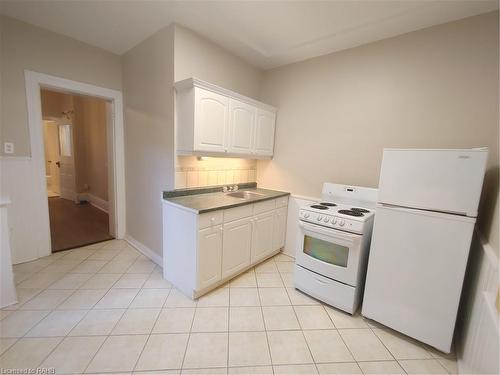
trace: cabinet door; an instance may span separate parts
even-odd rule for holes
[[[227,136],[229,121],[229,98],[204,89],[196,88],[195,95],[195,115],[194,138],[194,151],[227,152]]]
[[[251,218],[243,218],[245,219],[236,220],[223,225],[223,239],[222,272],[222,278],[230,276],[250,265],[250,255],[252,232]]]
[[[209,286],[221,279],[222,242],[222,225],[218,225],[202,229],[198,231],[198,243],[197,266],[197,289],[199,290]]]
[[[279,249],[283,247],[285,243],[286,228],[287,216],[287,207],[283,207],[276,210],[275,213],[273,231],[273,250]]]
[[[230,108],[229,141],[228,150],[232,153],[236,153],[249,154],[253,153],[253,149],[256,114],[256,108],[246,103],[234,99],[230,99]]]
[[[274,215],[274,211],[271,211],[258,215],[253,218],[252,242],[251,253],[251,259],[252,263],[260,260],[273,251],[273,233]]]
[[[258,155],[269,156],[273,156],[274,147],[275,125],[276,115],[275,113],[258,109],[256,117],[256,125],[254,147],[254,152]]]

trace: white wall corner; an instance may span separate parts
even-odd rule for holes
[[[149,248],[140,242],[138,241],[128,234],[126,234],[124,238],[128,243],[139,251],[145,256],[147,257],[160,267],[163,267],[163,263],[162,256],[159,255]]]

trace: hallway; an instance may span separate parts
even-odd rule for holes
[[[52,252],[83,246],[94,243],[112,239],[113,237],[109,235],[109,221],[108,214],[98,209],[90,204],[76,204],[72,201],[60,198],[48,198],[49,208],[52,248]]]

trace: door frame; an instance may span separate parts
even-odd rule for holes
[[[124,238],[126,227],[125,175],[124,136],[123,109],[123,97],[120,91],[101,87],[32,71],[24,70],[25,86],[27,99],[28,125],[30,137],[31,155],[37,184],[33,187],[36,200],[40,205],[41,215],[39,229],[44,232],[38,253],[38,257],[50,255],[52,251],[51,244],[49,212],[47,194],[45,172],[45,157],[44,150],[42,109],[41,102],[41,89],[48,89],[96,97],[112,102],[108,107],[108,116],[113,121],[107,121],[108,169],[108,194],[110,226],[110,234],[119,239]]]

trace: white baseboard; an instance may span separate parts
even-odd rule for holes
[[[105,200],[94,195],[90,193],[80,193],[76,196],[78,200],[84,200],[88,201],[91,205],[102,211],[106,213],[109,213],[109,205],[108,201]]]
[[[124,238],[130,245],[134,247],[151,260],[155,263],[161,267],[163,267],[163,264],[162,257],[143,244],[132,237],[130,235],[126,234]]]

